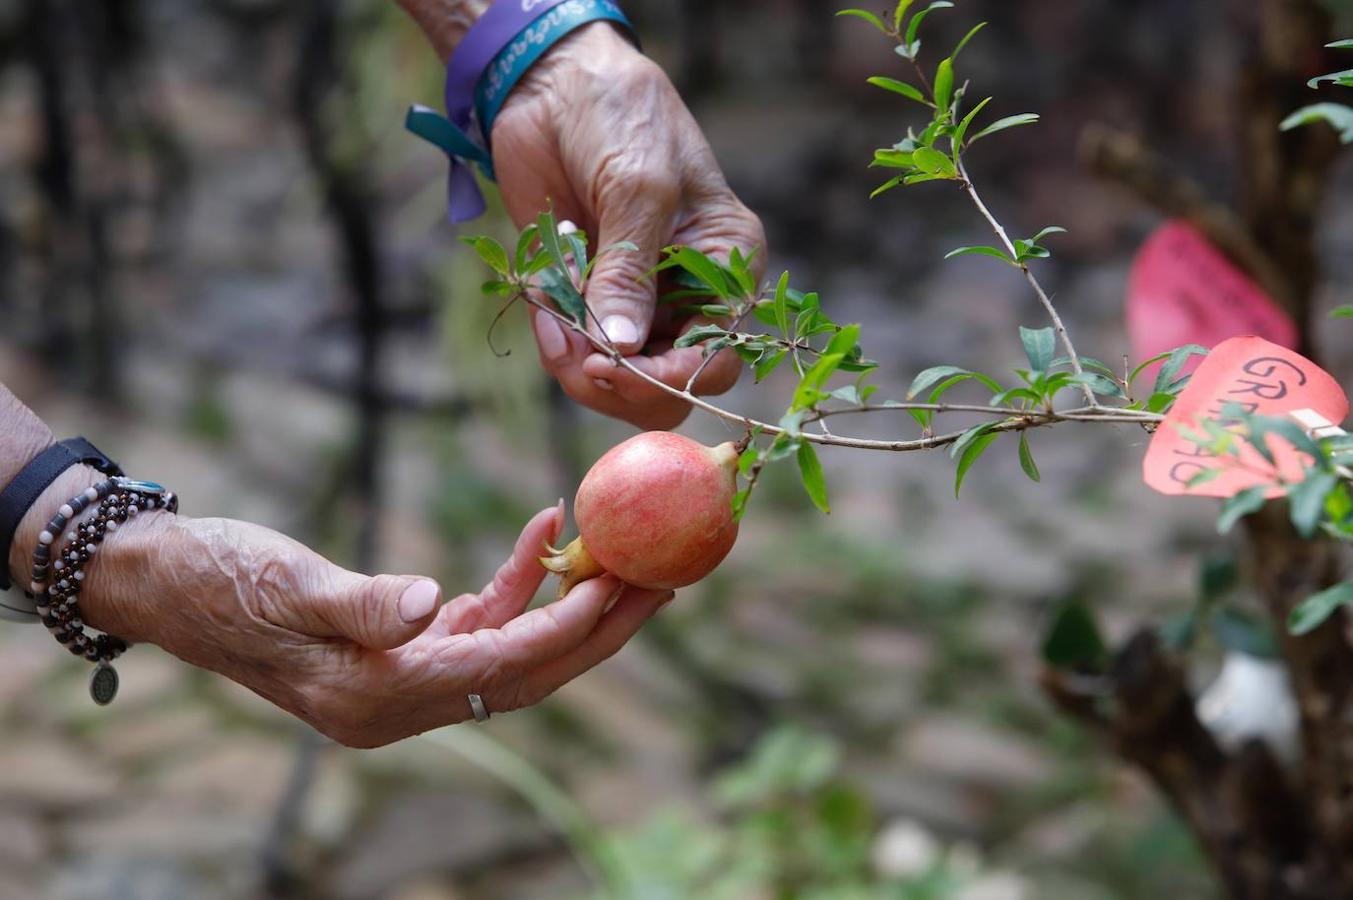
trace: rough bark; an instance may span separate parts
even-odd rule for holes
[[[1285,622],[1296,604],[1341,578],[1339,548],[1326,542],[1302,540],[1292,527],[1284,504],[1272,504],[1247,521],[1247,577],[1272,622],[1299,706],[1303,751],[1298,770],[1290,777],[1258,741],[1229,753],[1218,747],[1196,717],[1181,661],[1170,658],[1148,630],[1140,633],[1122,650],[1105,686],[1086,690],[1085,681],[1055,670],[1045,673],[1045,689],[1060,708],[1101,733],[1120,757],[1146,771],[1191,826],[1230,896],[1247,900],[1299,900],[1353,896],[1353,663],[1342,613],[1306,637],[1290,636]],[[1088,164],[1166,214],[1187,218],[1268,291],[1300,325],[1302,352],[1314,354],[1313,295],[1320,279],[1315,233],[1321,200],[1339,146],[1327,128],[1280,132],[1279,123],[1293,109],[1311,100],[1304,82],[1330,64],[1322,46],[1331,38],[1328,12],[1313,0],[1264,0],[1256,8],[1252,48],[1238,81],[1241,195],[1231,206],[1213,200],[1135,138],[1099,127],[1088,130],[1082,147]]]

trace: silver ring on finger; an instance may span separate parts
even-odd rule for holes
[[[481,723],[488,722],[491,716],[486,707],[482,698],[479,694],[472,693],[467,696],[476,722]]]

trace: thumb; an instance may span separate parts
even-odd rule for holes
[[[595,337],[608,339],[625,355],[634,355],[647,344],[656,306],[656,283],[648,274],[657,264],[661,248],[670,243],[674,230],[680,190],[674,185],[669,187],[655,183],[656,178],[641,178],[642,183],[603,194],[604,204],[599,212],[598,258],[587,286],[586,299],[595,319],[587,323]],[[607,249],[622,242],[633,243],[639,250]]]
[[[332,590],[317,598],[312,610],[334,636],[346,638],[364,647],[375,650],[388,650],[402,646],[422,634],[435,618],[441,604],[442,592],[437,582],[424,578],[384,575],[369,577],[350,573],[350,578],[340,579]]]

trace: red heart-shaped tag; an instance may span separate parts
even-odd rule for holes
[[[1181,434],[1181,426],[1201,434],[1201,420],[1221,418],[1225,406],[1233,403],[1249,414],[1285,417],[1298,410],[1312,410],[1331,423],[1342,423],[1349,413],[1349,400],[1335,378],[1298,353],[1254,335],[1225,340],[1203,361],[1152,440],[1144,462],[1144,477],[1147,485],[1163,494],[1228,497],[1248,488],[1272,482],[1276,475],[1292,481],[1301,478],[1306,457],[1280,437],[1268,438],[1277,466],[1271,465],[1251,446],[1242,446],[1239,460],[1229,457],[1221,459]],[[1222,475],[1190,488],[1190,483],[1204,471],[1221,467]],[[1282,494],[1275,488],[1273,496]]]
[[[1191,343],[1212,349],[1226,339],[1240,335],[1257,335],[1286,348],[1297,347],[1298,331],[1290,317],[1252,280],[1218,251],[1197,229],[1180,219],[1163,224],[1145,243],[1134,262],[1128,287],[1127,324],[1134,360],[1145,360]],[[1182,370],[1186,374],[1198,366],[1196,358]]]

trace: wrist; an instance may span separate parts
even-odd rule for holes
[[[618,26],[608,21],[595,21],[578,28],[549,49],[544,57],[524,75],[505,103],[495,125],[507,118],[514,107],[528,104],[531,99],[547,93],[564,98],[576,96],[577,82],[614,79],[632,65],[652,65]]]
[[[82,618],[91,627],[131,642],[152,640],[148,630],[155,621],[148,608],[157,598],[149,580],[155,573],[155,547],[161,546],[161,535],[175,517],[165,512],[146,512],[106,536],[86,567],[85,582],[79,595]],[[33,552],[39,541],[39,535],[55,511],[84,490],[107,480],[108,476],[91,467],[81,465],[67,470],[46,489],[22,520],[10,552],[9,565],[16,588],[26,588],[31,580]]]

